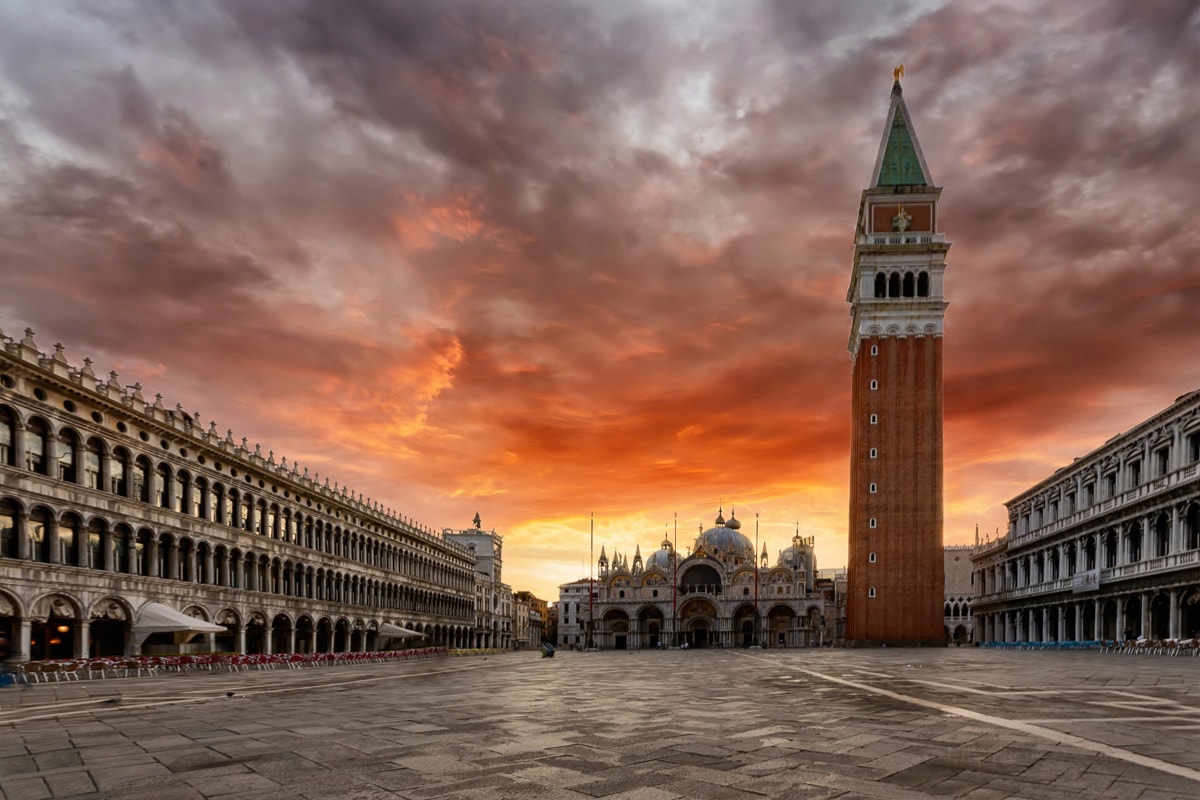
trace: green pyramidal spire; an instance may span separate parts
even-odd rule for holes
[[[904,102],[898,79],[893,87],[887,125],[877,165],[875,187],[903,186],[931,186],[924,160]]]

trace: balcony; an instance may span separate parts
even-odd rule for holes
[[[917,233],[907,233],[889,232],[863,235],[858,237],[858,244],[863,245],[915,245],[945,242],[945,234]]]
[[[1116,582],[1138,577],[1144,577],[1167,573],[1184,568],[1200,564],[1200,548],[1101,569],[1100,574],[1100,586],[1104,588]],[[1068,577],[979,595],[975,599],[975,605],[991,602],[1003,602],[1017,600],[1022,598],[1072,590],[1073,577]]]
[[[1022,534],[1008,536],[1008,547],[1012,549],[1049,536],[1060,531],[1071,528],[1087,520],[1120,508],[1139,500],[1150,498],[1162,491],[1196,477],[1199,465],[1193,463],[1109,498],[1093,503],[1089,506]]]

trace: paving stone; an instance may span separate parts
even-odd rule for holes
[[[85,772],[75,772],[64,774],[49,775],[44,778],[53,797],[66,797],[74,795],[80,795],[95,792],[96,788],[89,775]]]
[[[0,789],[7,800],[38,800],[54,796],[44,780],[38,777],[28,777],[0,780]]]
[[[1190,662],[1111,658],[1095,653],[1036,653],[975,650],[895,651],[704,651],[655,654],[568,653],[551,662],[526,655],[317,670],[163,676],[38,686],[27,692],[0,693],[0,792],[44,796],[133,800],[145,798],[298,798],[496,800],[503,798],[820,798],[894,800],[957,796],[972,800],[1129,798],[1171,800],[1200,797],[1200,771],[1178,776],[1120,757],[1135,753],[1194,770],[1200,767],[1200,683]],[[906,701],[907,696],[987,716],[972,719]],[[836,683],[824,675],[895,693],[894,698]],[[1015,731],[998,723],[1029,720],[1034,727]],[[101,703],[120,691],[121,704]],[[1057,742],[1059,731],[1080,739]]]

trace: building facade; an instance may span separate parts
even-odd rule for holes
[[[123,386],[115,372],[98,379],[88,358],[81,366],[70,365],[60,344],[51,355],[40,351],[29,329],[19,342],[0,333],[0,628],[21,658],[57,658],[131,654],[140,647],[133,634],[140,607],[152,600],[226,628],[226,633],[203,636],[191,649],[245,652],[323,652],[371,649],[386,645],[375,634],[384,622],[421,631],[426,643],[464,647],[473,636],[475,559],[465,547],[299,467],[201,422],[198,415],[143,399],[140,385]],[[167,645],[149,640],[146,649]]]
[[[640,649],[677,646],[693,648],[766,646],[771,647],[808,647],[834,643],[840,627],[840,607],[834,580],[818,578],[813,538],[796,535],[771,566],[765,546],[757,557],[754,544],[740,531],[741,523],[732,512],[728,522],[719,512],[713,527],[700,532],[687,556],[681,558],[667,539],[643,562],[639,545],[632,560],[615,553],[611,562],[601,548],[593,609],[587,607],[587,582],[565,585],[573,590],[582,589],[582,599],[573,601],[585,629],[590,616],[594,621],[592,641],[600,649]],[[570,595],[563,595],[560,606],[567,603]],[[560,639],[565,632],[560,618]]]
[[[514,642],[513,633],[512,588],[502,581],[503,547],[503,537],[494,530],[482,530],[480,518],[477,513],[471,529],[460,530],[444,529],[442,537],[465,548],[476,559],[475,591],[476,597],[474,634],[471,647],[512,649]]]
[[[541,646],[545,624],[544,618],[547,604],[528,591],[518,591],[513,593],[513,624],[515,649],[535,649]]]
[[[846,636],[850,645],[944,643],[942,620],[943,580],[942,339],[946,304],[942,286],[949,245],[937,226],[941,188],[934,185],[896,79],[870,187],[862,193],[856,233],[853,274],[847,296],[853,318],[848,348],[852,356],[852,431]]]
[[[972,556],[974,574],[976,638],[988,642],[1110,640],[1141,637],[1159,639],[1200,636],[1200,393],[1199,389],[1177,399],[1171,406],[1051,475],[1007,503],[1009,525],[1006,535],[978,546]]]
[[[583,578],[559,586],[559,600],[555,607],[557,616],[555,629],[558,646],[574,649],[584,649],[588,643],[587,635],[594,610],[594,603],[589,601],[589,596],[594,594],[595,580],[591,578]]]
[[[944,601],[944,633],[946,641],[957,645],[974,643],[972,606],[974,593],[973,588],[974,579],[971,558],[974,548],[970,545],[958,545],[944,547],[944,572],[945,578]]]

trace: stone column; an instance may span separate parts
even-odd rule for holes
[[[137,537],[136,533],[131,531],[125,540],[126,552],[126,573],[138,574],[137,553]]]
[[[22,618],[17,620],[17,628],[15,640],[13,644],[13,657],[19,662],[26,662],[30,660],[31,656],[31,631],[32,621],[27,618]]]
[[[1094,607],[1093,624],[1093,640],[1102,640],[1102,624],[1101,605],[1099,599],[1091,601]]]
[[[1183,532],[1180,515],[1180,506],[1176,504],[1172,506],[1171,511],[1169,542],[1169,553],[1173,554],[1184,551],[1186,544],[1183,540]]]
[[[115,544],[111,530],[105,530],[102,535],[102,569],[107,572],[112,572],[114,569],[114,552]]]
[[[24,560],[30,560],[32,556],[30,542],[28,532],[28,514],[22,509],[18,509],[14,516],[14,522],[17,542],[18,554],[18,558]]]
[[[1179,589],[1171,589],[1169,593],[1169,638],[1177,639],[1181,638],[1180,621],[1181,622]]]
[[[181,577],[179,564],[180,546],[177,539],[173,539],[167,552],[167,575],[161,577],[177,580]]]
[[[73,654],[76,659],[85,659],[89,658],[89,645],[88,638],[90,626],[89,620],[72,620],[72,625],[74,632]]]
[[[286,652],[293,655],[296,651],[296,631],[294,626],[287,630],[287,637]]]
[[[60,532],[57,522],[51,522],[49,525],[45,526],[44,531],[45,542],[48,550],[48,562],[52,564],[61,564],[61,560]]]
[[[204,555],[204,574],[207,578],[207,582],[212,585],[215,581],[214,566],[214,552],[211,546],[206,548]]]
[[[1149,592],[1143,592],[1141,607],[1141,636],[1148,639],[1153,637],[1153,633],[1151,625],[1151,607],[1150,609],[1151,595]]]
[[[18,468],[24,468],[26,461],[26,428],[18,422],[13,425],[13,439],[12,443],[13,449],[14,465]]]
[[[77,529],[72,532],[72,536],[75,552],[75,565],[86,569],[95,565],[89,564],[90,558],[90,549],[88,546],[88,531],[82,522]]]
[[[1125,616],[1125,598],[1116,598],[1116,623],[1115,638],[1119,640],[1124,640],[1126,623]]]
[[[159,546],[159,542],[157,536],[153,536],[148,540],[145,550],[145,555],[148,569],[146,574],[151,577],[160,577]]]
[[[106,493],[110,491],[111,487],[111,471],[112,457],[110,452],[106,452],[102,449],[98,455],[99,461],[99,472],[98,476],[99,486],[99,490]]]
[[[246,654],[246,630],[244,625],[238,625],[235,629],[235,634],[236,652],[240,654]]]

